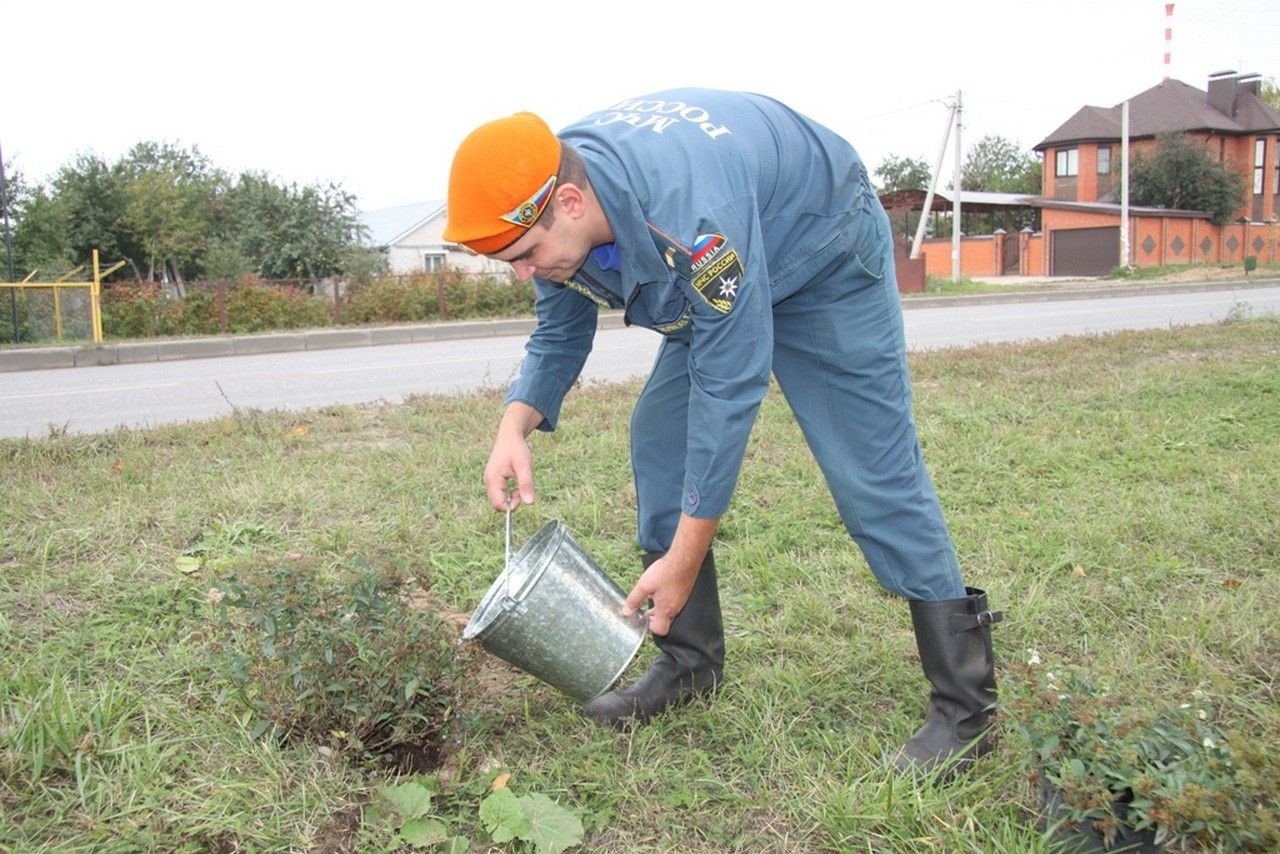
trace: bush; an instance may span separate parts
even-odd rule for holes
[[[361,324],[422,321],[439,319],[438,296],[434,282],[429,276],[423,275],[397,276],[379,278],[366,285],[350,290],[342,309],[342,320],[344,324]]]
[[[284,563],[260,575],[232,574],[209,592],[210,601],[220,606],[220,636],[215,648],[214,670],[230,684],[224,696],[250,710],[258,721],[257,734],[274,730],[280,737],[328,745],[368,758],[393,751],[434,751],[452,709],[456,677],[460,669],[455,630],[429,612],[409,606],[403,581],[361,563],[345,583],[323,583],[302,565]]]
[[[1003,676],[1006,709],[1015,730],[1032,750],[1026,761],[1058,797],[1055,817],[1102,832],[1109,845],[1128,831],[1152,831],[1156,843],[1173,842],[1200,850],[1274,851],[1280,840],[1275,821],[1280,797],[1274,762],[1252,734],[1226,728],[1205,691],[1195,688],[1182,702],[1159,704],[1135,702],[1127,692],[1115,692],[1095,685],[1081,669],[1062,666],[1052,670],[1039,665],[1037,654],[1032,665],[1012,664]]]
[[[216,282],[187,283],[183,298],[172,297],[165,286],[146,282],[113,283],[103,287],[103,333],[112,338],[137,338],[176,335],[238,334],[289,329],[324,327],[332,325],[332,307],[329,300],[316,298],[297,286],[266,282],[253,275],[241,277],[225,289],[226,330],[220,327]],[[439,272],[374,278],[364,283],[351,282],[342,309],[342,323],[348,325],[434,321],[448,319],[533,316],[535,295],[532,286],[505,276],[467,274],[454,269]]]
[[[532,283],[516,281],[513,277],[488,275],[480,276],[468,275],[455,270],[446,270],[435,274],[438,284],[444,290],[447,316],[451,318],[502,317],[528,316],[533,314],[534,300],[534,291]]]
[[[510,276],[478,275],[448,269],[435,273],[382,277],[351,291],[344,305],[342,318],[344,323],[352,324],[429,321],[447,319],[529,316],[533,314],[534,294],[531,284],[514,281]]]
[[[170,297],[166,288],[154,283],[133,282],[105,285],[102,294],[103,325],[105,336],[119,338],[131,338],[173,335],[209,335],[222,333],[218,310],[216,285],[212,283],[194,283],[186,286],[186,296],[179,298]],[[326,301],[315,299],[298,287],[266,284],[256,277],[246,276],[227,286],[225,294],[227,333],[243,333],[324,326],[331,322],[331,309]]]
[[[227,289],[225,303],[228,331],[232,333],[248,333],[274,330],[326,326],[332,322],[331,310],[325,301],[315,299],[295,286],[266,285],[256,277],[249,276],[242,278]]]
[[[103,285],[101,292],[101,307],[104,336],[121,338],[150,337],[172,333],[177,317],[182,311],[181,305],[168,298],[158,284],[145,282],[125,282]]]
[[[1130,176],[1132,204],[1137,205],[1208,212],[1211,223],[1218,226],[1225,225],[1245,201],[1246,182],[1243,176],[1226,164],[1217,162],[1204,147],[1182,133],[1158,134],[1156,148],[1151,152],[1134,154]]]

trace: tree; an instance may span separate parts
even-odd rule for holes
[[[13,234],[14,267],[19,279],[36,269],[51,273],[61,273],[78,266],[68,242],[68,232],[64,209],[48,194],[43,186],[37,186],[16,210],[17,214]]]
[[[1273,110],[1280,114],[1280,85],[1275,77],[1269,77],[1262,81],[1260,96],[1262,101]]]
[[[224,243],[234,247],[251,262],[258,273],[269,278],[320,277],[342,272],[347,248],[358,241],[362,230],[355,206],[355,197],[334,184],[299,187],[295,184],[279,187],[264,174],[247,172],[227,191],[226,200],[229,216]]]
[[[966,190],[1037,195],[1041,187],[1041,162],[1038,156],[1022,150],[1018,144],[1001,136],[989,134],[983,137],[968,151],[963,166],[962,182]]]
[[[15,267],[64,270],[85,262],[96,247],[105,261],[127,260],[135,277],[178,283],[204,274],[227,278],[250,272],[269,278],[318,277],[344,272],[350,264],[367,273],[371,268],[367,259],[351,250],[358,245],[361,230],[353,196],[334,184],[305,186],[277,184],[264,174],[247,172],[234,181],[196,148],[185,149],[165,143],[140,142],[114,165],[93,154],[81,154],[58,171],[48,187],[25,188],[20,179],[15,182]]]
[[[890,155],[884,158],[873,173],[880,179],[878,194],[884,194],[905,189],[928,190],[932,176],[930,168],[922,158],[901,157]]]
[[[158,269],[162,277],[179,282],[200,272],[201,262],[212,236],[218,194],[226,180],[195,147],[188,151],[168,145],[144,142],[137,145],[114,167],[122,182],[128,199],[122,218],[145,253],[148,280],[154,280]]]
[[[1136,153],[1132,159],[1130,174],[1130,198],[1135,205],[1207,212],[1213,224],[1220,226],[1226,224],[1243,203],[1246,184],[1243,175],[1217,162],[1199,145],[1182,133],[1159,135],[1154,151],[1147,153]]]
[[[134,261],[144,253],[138,241],[124,222],[124,216],[129,200],[124,181],[119,173],[101,158],[92,154],[82,153],[77,156],[72,164],[62,166],[52,181],[51,202],[58,208],[57,215],[64,230],[61,242],[71,259],[87,259],[96,247],[104,259],[128,261],[141,279]]]
[[[962,184],[965,191],[1038,195],[1041,188],[1041,160],[1036,154],[1022,150],[1019,144],[1002,136],[987,134],[970,148],[963,163]],[[1010,232],[1037,225],[1037,212],[1031,208],[1006,208],[997,213],[962,213],[964,233],[974,234],[991,232],[1000,227]]]
[[[9,228],[7,236],[11,241],[14,225],[20,220],[20,212],[30,194],[30,190],[26,185],[21,172],[13,167],[11,162],[0,163],[0,171],[3,175],[3,184],[0,188],[0,230]],[[8,271],[11,261],[15,272],[19,266],[16,257],[11,259],[7,253],[2,264],[0,264],[0,276],[4,280],[8,280]],[[6,235],[0,233],[0,245],[3,245]]]

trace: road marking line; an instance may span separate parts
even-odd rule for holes
[[[175,387],[182,385],[184,383],[164,383],[159,384],[81,389],[63,390],[51,392],[11,395],[0,395],[0,400],[17,400],[89,394],[104,394]]]

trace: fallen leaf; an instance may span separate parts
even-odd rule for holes
[[[110,467],[111,472],[119,473],[123,471],[123,465],[119,462],[114,462]]]
[[[497,776],[492,783],[491,790],[496,791],[505,787],[510,780],[512,775],[509,773],[504,773]]]
[[[1221,581],[1221,586],[1228,589],[1235,589],[1240,587],[1243,583],[1238,579],[1232,578],[1228,578]]]
[[[185,555],[177,558],[176,563],[176,568],[181,572],[185,574],[192,574],[200,570],[202,563],[201,558],[189,555]]]

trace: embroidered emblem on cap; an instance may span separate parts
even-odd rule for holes
[[[500,216],[501,219],[517,226],[527,228],[535,223],[542,213],[550,199],[557,179],[554,174],[528,199],[518,205],[511,211]]]
[[[692,284],[694,288],[712,308],[727,314],[733,307],[743,273],[741,261],[724,236],[717,234],[701,234],[696,240],[691,254]]]

